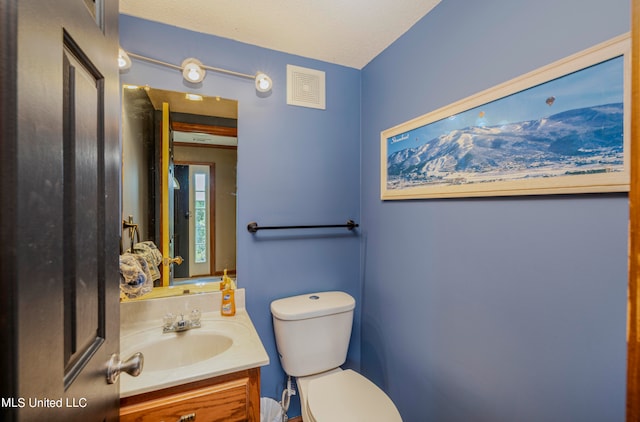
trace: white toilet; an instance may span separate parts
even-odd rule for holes
[[[400,414],[390,398],[372,382],[363,376],[352,370],[343,370],[339,367],[345,362],[351,333],[355,300],[345,292],[334,291],[307,294],[275,300],[271,303],[271,307],[277,347],[283,369],[290,376],[296,377],[304,422],[356,422],[360,421],[375,422],[389,422],[402,421]]]

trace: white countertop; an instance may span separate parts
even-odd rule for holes
[[[244,289],[237,289],[236,294],[236,315],[232,317],[220,316],[221,293],[218,292],[121,303],[121,359],[126,359],[135,352],[152,344],[151,352],[161,354],[148,359],[149,364],[153,361],[152,367],[145,368],[137,378],[123,373],[120,378],[120,396],[125,397],[222,375],[269,364],[269,358],[244,306]],[[215,356],[192,363],[184,363],[179,354],[183,353],[188,354],[198,347],[199,336],[219,336],[231,338],[233,342],[230,347]],[[175,314],[184,313],[186,319],[190,311],[197,307],[202,313],[202,327],[179,333],[162,334],[162,317],[168,312]],[[187,336],[191,336],[188,347],[182,348],[180,342]],[[198,354],[207,353],[207,350],[198,349]],[[158,356],[163,363],[158,366]]]

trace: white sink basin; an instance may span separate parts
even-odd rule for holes
[[[236,316],[226,317],[220,315],[221,292],[156,299],[121,304],[120,358],[124,361],[137,352],[142,352],[144,356],[143,370],[137,378],[126,375],[120,377],[120,396],[125,397],[218,376],[246,369],[259,367],[269,364],[269,358],[248,314],[244,308],[244,289],[237,289],[236,294]],[[181,332],[163,333],[162,326],[163,317],[168,311],[189,313],[193,309],[201,309],[201,327]]]
[[[161,334],[161,328],[155,328],[156,336],[149,336],[149,332],[143,332],[123,338],[122,349],[127,351],[122,356],[127,356],[136,352],[142,352],[144,356],[143,372],[159,371],[172,368],[177,368],[199,363],[217,356],[228,350],[233,345],[233,340],[228,336],[200,328],[182,332]]]

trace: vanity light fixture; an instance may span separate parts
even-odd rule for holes
[[[256,90],[262,93],[270,92],[274,84],[270,77],[263,72],[259,72],[252,75],[209,66],[205,65],[195,58],[188,58],[184,60],[180,66],[126,51],[120,47],[118,60],[121,70],[131,67],[131,58],[148,62],[167,67],[181,71],[185,80],[191,83],[198,83],[202,82],[206,75],[206,71],[208,70],[233,76],[254,80]]]
[[[200,61],[194,58],[188,58],[183,61],[182,66],[182,73],[185,80],[192,83],[200,83],[204,79],[206,75],[206,71]]]
[[[256,90],[263,93],[268,92],[271,90],[273,84],[271,79],[269,76],[262,72],[258,72],[255,77],[255,82]]]
[[[123,70],[128,69],[131,67],[131,60],[127,53],[121,48],[119,48],[118,61],[118,63],[119,69]]]

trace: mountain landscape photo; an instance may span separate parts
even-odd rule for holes
[[[543,118],[491,126],[471,126],[450,131],[418,145],[391,152],[387,155],[387,189],[401,189],[418,186],[467,184],[584,174],[624,171],[623,114],[623,102],[566,110]]]

